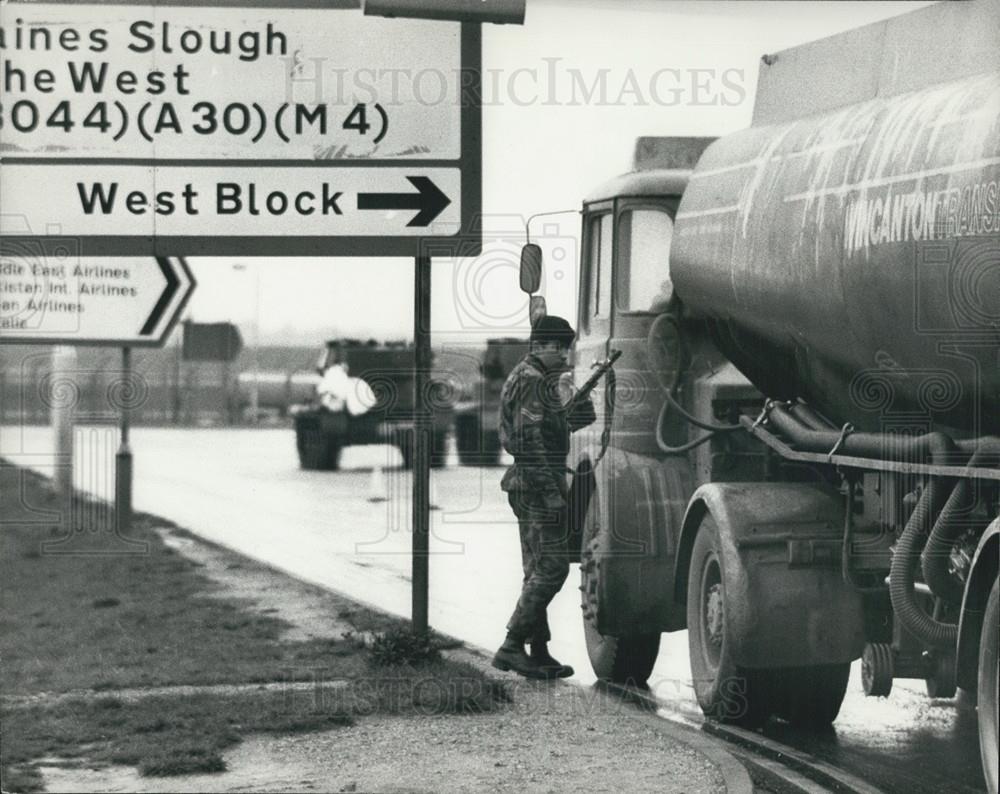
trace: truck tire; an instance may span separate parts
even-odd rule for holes
[[[332,440],[328,440],[328,446],[326,462],[323,470],[334,471],[339,470],[342,449],[342,445]]]
[[[499,466],[501,447],[499,433],[496,429],[483,432],[478,416],[466,414],[456,417],[455,424],[456,444],[461,465],[466,466]]]
[[[606,542],[595,519],[599,506],[596,494],[591,498],[584,529],[584,545],[581,557],[581,605],[583,610],[585,639],[591,665],[596,676],[602,680],[639,686],[644,686],[651,673],[658,655],[661,635],[657,633],[615,637],[601,634],[598,628],[599,593],[601,573],[602,542]]]
[[[413,467],[413,457],[414,449],[412,432],[408,430],[398,430],[396,433],[396,443],[401,454],[402,458],[402,465],[405,470],[411,470]]]
[[[464,466],[475,466],[479,464],[477,458],[479,433],[478,422],[475,416],[467,414],[461,414],[455,418],[455,429],[456,443],[460,464]]]
[[[341,448],[328,435],[318,428],[300,429],[297,433],[297,448],[300,466],[304,470],[338,470]]]
[[[692,551],[688,581],[687,604],[687,621],[689,636],[689,654],[694,687],[699,706],[706,715],[719,721],[754,727],[764,722],[770,714],[767,671],[750,670],[737,666],[730,655],[731,642],[726,618],[726,582],[722,567],[717,526],[711,514],[707,513],[701,523]]]
[[[437,429],[433,432],[430,464],[431,468],[442,468],[446,466],[447,462],[447,428],[443,429]]]
[[[413,432],[408,429],[396,430],[395,440],[402,457],[402,465],[405,470],[412,470],[414,463],[414,453]],[[447,430],[433,432],[430,453],[430,468],[440,468],[446,464],[447,444]]]
[[[978,719],[979,739],[984,775],[990,794],[997,794],[1000,779],[1000,758],[998,724],[998,705],[1000,701],[1000,663],[1000,603],[1000,579],[994,582],[986,607],[980,642],[978,668]]]
[[[482,443],[483,445],[481,459],[483,466],[495,467],[500,465],[501,442],[498,430],[489,430],[482,434]]]
[[[773,713],[795,726],[805,728],[822,728],[832,723],[839,713],[847,688],[850,672],[850,663],[777,669],[764,672],[771,692]]]
[[[602,635],[598,632],[595,618],[584,620],[585,638],[589,657],[595,674],[601,680],[643,687],[648,680],[658,655],[661,634],[646,634],[622,637],[614,637]]]

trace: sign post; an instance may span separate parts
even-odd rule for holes
[[[414,349],[415,353],[414,448],[412,512],[412,620],[414,633],[423,633],[428,630],[429,610],[429,596],[430,472],[429,459],[431,447],[432,418],[429,397],[431,358],[430,336],[431,320],[431,257],[419,256],[415,258],[414,285]]]
[[[132,455],[129,442],[129,434],[130,424],[129,407],[126,403],[120,409],[120,445],[116,455],[115,517],[119,536],[126,536],[131,529],[132,515],[132,490],[133,478]],[[122,366],[124,382],[131,385],[132,372],[131,365],[131,349],[127,346],[122,348]]]

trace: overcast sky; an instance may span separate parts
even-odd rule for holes
[[[484,26],[484,210],[487,215],[486,251],[478,260],[434,260],[433,307],[434,343],[525,332],[526,318],[516,284],[516,260],[523,237],[523,218],[532,213],[578,208],[582,197],[607,178],[628,170],[635,137],[646,135],[722,135],[750,124],[759,56],[918,8],[913,2],[668,2],[664,0],[529,0],[525,26]],[[200,284],[187,313],[195,321],[231,320],[241,325],[248,343],[252,343],[258,281],[261,342],[311,343],[340,334],[401,338],[412,335],[412,260],[402,259],[329,259],[214,258],[189,260]],[[531,230],[545,237],[549,311],[573,317],[579,217],[571,214],[538,221]]]

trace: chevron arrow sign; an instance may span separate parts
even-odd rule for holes
[[[57,245],[13,251],[8,249],[0,253],[0,343],[17,344],[101,345],[149,347],[162,345],[194,290],[195,281],[185,261],[180,258],[152,257],[74,257],[71,248]]]

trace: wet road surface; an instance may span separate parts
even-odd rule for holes
[[[395,614],[410,615],[410,479],[395,449],[382,446],[345,449],[340,473],[299,471],[290,429],[251,430],[134,428],[135,509],[160,514],[202,536],[268,562],[305,580],[333,588]],[[847,699],[831,731],[811,735],[771,722],[764,734],[844,769],[886,791],[919,794],[983,791],[974,708],[964,701],[927,699],[921,681],[897,681],[889,700],[866,699],[861,691],[859,663],[855,663]],[[450,467],[432,472],[432,501],[441,507],[432,513],[430,617],[433,627],[487,649],[498,645],[520,587],[520,552],[516,526],[498,486],[502,470]],[[686,631],[662,637],[660,657],[649,683],[654,696],[672,711],[695,723],[701,719],[690,685]],[[108,499],[112,495],[117,430],[112,426],[76,429],[76,485]],[[554,655],[576,667],[578,682],[593,683],[584,643],[575,569],[550,610]],[[0,427],[0,455],[50,475],[53,471],[51,431],[45,427]]]

